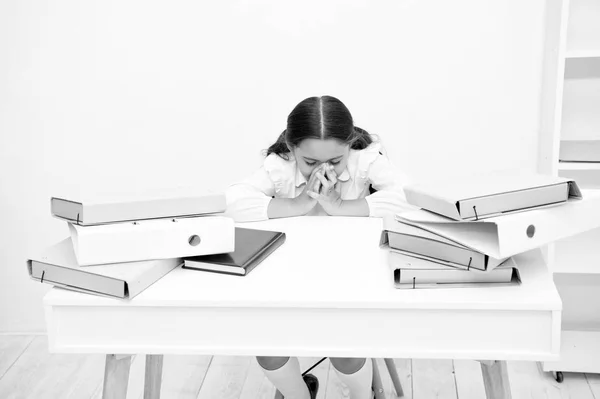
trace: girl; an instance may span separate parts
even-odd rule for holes
[[[307,215],[362,216],[382,217],[386,215],[398,213],[407,207],[402,188],[407,182],[403,175],[393,166],[385,155],[379,142],[361,128],[354,126],[350,112],[339,99],[329,96],[307,98],[299,103],[288,116],[287,129],[283,131],[276,142],[268,148],[266,158],[262,167],[247,179],[230,187],[227,191],[227,214],[237,221],[255,221],[273,218]],[[268,378],[287,399],[315,399],[319,381],[311,373],[301,377],[298,359],[286,357],[257,357],[258,362]],[[352,399],[366,399],[371,397],[372,363],[370,359],[342,358],[331,358],[332,364],[342,382],[349,387]]]

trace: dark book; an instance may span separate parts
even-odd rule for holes
[[[242,276],[247,275],[259,264],[285,242],[286,236],[284,232],[279,232],[242,228],[236,227],[235,234],[235,248],[234,252],[185,258],[183,268],[237,275]]]

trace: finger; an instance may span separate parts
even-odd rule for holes
[[[320,181],[323,187],[324,192],[328,192],[330,188],[330,184],[327,180],[322,174],[321,172],[320,172],[316,174],[317,177]]]
[[[312,191],[307,191],[307,193],[311,198],[315,199],[319,199],[320,195]]]
[[[323,169],[323,164],[322,164],[315,168],[314,168],[309,177],[308,182],[308,188],[313,187],[315,181],[318,181],[316,174]]]
[[[322,187],[322,186],[321,182],[317,179],[316,180],[313,184],[312,191],[316,193],[319,193]],[[309,189],[310,191],[310,186]]]
[[[326,169],[326,176],[330,182],[330,185],[333,186],[338,182],[337,177],[337,173],[336,175],[335,171],[332,166],[330,168]]]
[[[315,167],[311,173],[311,178],[314,177],[315,174],[321,171],[325,171],[324,170],[326,164],[321,164],[316,167]]]

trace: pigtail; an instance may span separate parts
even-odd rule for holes
[[[286,160],[289,160],[289,149],[286,143],[286,135],[287,129],[281,133],[276,142],[269,147],[266,151],[266,157],[272,153],[274,153]]]
[[[367,148],[373,141],[373,139],[369,133],[363,129],[358,127],[354,126],[353,136],[350,143],[350,149],[361,150]]]

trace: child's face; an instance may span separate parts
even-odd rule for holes
[[[297,161],[298,168],[307,180],[314,169],[323,163],[328,163],[332,165],[338,177],[343,172],[347,164],[349,152],[349,145],[334,139],[323,140],[310,138],[304,140],[296,147],[291,150]]]

